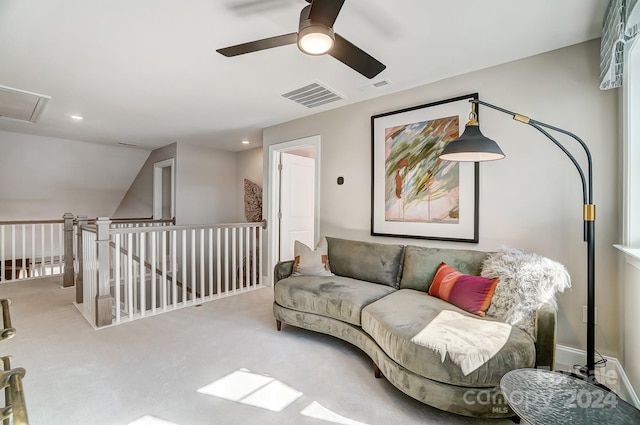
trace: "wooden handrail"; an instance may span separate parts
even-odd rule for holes
[[[63,224],[65,220],[59,219],[61,220],[26,220],[4,221],[0,221],[0,225],[16,225],[39,224]]]

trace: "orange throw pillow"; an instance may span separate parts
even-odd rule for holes
[[[493,279],[477,276],[472,276],[464,274],[443,262],[442,262],[438,268],[428,292],[431,295],[440,298],[453,304],[460,308],[484,318],[485,313],[489,306],[499,279]]]

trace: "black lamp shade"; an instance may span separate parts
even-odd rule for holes
[[[495,141],[484,136],[481,132],[478,125],[467,125],[462,135],[458,138],[448,143],[441,154],[440,159],[459,162],[476,162],[497,160],[505,157],[505,155]]]

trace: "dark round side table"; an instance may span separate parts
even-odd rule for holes
[[[640,424],[640,411],[611,392],[573,376],[541,369],[519,369],[506,373],[501,380],[500,387],[507,402],[514,412],[523,420],[533,425],[568,424],[576,425],[585,424],[604,424],[611,425],[618,424],[623,425]]]

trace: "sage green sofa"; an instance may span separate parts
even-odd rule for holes
[[[465,376],[457,365],[447,356],[443,362],[437,352],[411,342],[411,338],[423,329],[444,309],[474,317],[478,317],[426,293],[438,266],[443,261],[466,274],[479,275],[487,253],[473,250],[443,249],[364,242],[327,237],[329,263],[334,276],[292,276],[293,261],[281,262],[275,267],[273,309],[278,331],[282,322],[298,327],[335,336],[351,343],[363,350],[373,361],[374,375],[379,378],[381,374],[398,389],[410,396],[433,407],[465,416],[484,417],[508,417],[514,415],[499,391],[500,378],[512,369],[535,367],[554,368],[556,312],[549,304],[538,310],[536,325],[536,342],[523,330],[513,326],[507,342],[496,355],[477,369]],[[487,316],[484,320],[498,320]]]

